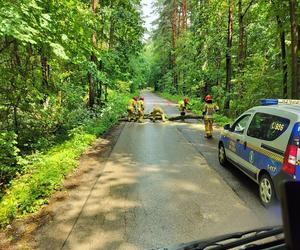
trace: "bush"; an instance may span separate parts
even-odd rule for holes
[[[105,109],[104,109],[96,116],[88,121],[87,124],[80,126],[70,131],[68,140],[61,144],[54,147],[45,153],[37,153],[27,157],[20,161],[24,168],[24,174],[11,181],[10,185],[0,202],[0,224],[3,226],[9,223],[12,219],[21,217],[24,215],[38,210],[41,205],[47,203],[49,197],[55,190],[61,186],[64,179],[78,164],[78,159],[83,152],[88,148],[98,135],[102,134],[110,128],[117,122],[119,117],[126,111],[126,105],[129,99],[126,95],[115,95]]]
[[[17,135],[13,132],[3,132],[1,133],[0,134],[0,146],[1,144],[0,151],[0,186],[4,184],[10,179],[15,176],[20,167],[17,163],[18,161],[18,156],[19,150],[17,147]]]

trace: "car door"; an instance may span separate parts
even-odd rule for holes
[[[292,126],[289,126],[291,121],[286,117],[282,114],[275,113],[275,114],[270,113],[256,112],[251,121],[247,130],[245,140],[247,144],[246,156],[245,160],[249,161],[246,164],[248,168],[252,170],[252,172],[257,173],[262,169],[267,170],[271,176],[277,175],[280,171],[282,167],[282,163],[285,150],[292,131]],[[285,135],[281,136],[284,132],[288,132]]]
[[[240,165],[240,159],[241,159],[240,155],[242,152],[242,148],[244,145],[244,141],[245,133],[244,133],[249,123],[249,120],[251,116],[251,114],[244,114],[236,120],[236,121],[232,126],[229,133],[229,141],[227,151],[226,153],[228,158],[233,161],[236,165]]]
[[[256,180],[256,178],[258,171],[259,171],[257,167],[255,166],[254,161],[257,156],[257,152],[251,143],[248,142],[252,140],[251,139],[249,140],[249,136],[247,136],[247,132],[250,125],[253,120],[254,115],[249,115],[242,120],[237,123],[235,127],[231,127],[234,133],[236,142],[236,152],[234,160],[235,165],[238,167],[246,174],[254,180]],[[251,147],[249,146],[252,145]]]

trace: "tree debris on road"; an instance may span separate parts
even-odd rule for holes
[[[199,116],[190,114],[189,115],[179,116],[165,117],[168,119],[166,120],[173,121],[184,120],[189,119],[193,119],[198,120],[203,119],[203,116]],[[150,114],[145,114],[144,117],[144,119],[151,119],[152,117],[152,115]],[[120,121],[128,121],[126,117],[123,117],[118,120]],[[161,120],[161,116],[157,115],[159,116],[156,116],[156,120]]]

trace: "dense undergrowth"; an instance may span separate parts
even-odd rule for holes
[[[40,206],[47,203],[50,195],[56,190],[60,188],[63,182],[64,178],[74,170],[78,164],[78,159],[83,152],[94,142],[97,137],[102,134],[116,124],[120,116],[124,114],[129,97],[123,93],[112,97],[108,105],[93,117],[86,119],[85,123],[69,131],[68,139],[63,142],[52,147],[47,151],[43,153],[36,153],[19,160],[19,164],[23,170],[17,177],[10,182],[0,201],[0,225],[3,226],[9,223],[12,219],[21,217],[29,213],[37,211]]]

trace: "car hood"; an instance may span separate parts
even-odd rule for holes
[[[282,237],[273,238],[275,240],[282,239],[283,241],[283,231],[282,226],[278,226],[274,227],[268,227],[262,228],[241,232],[233,233],[211,238],[204,240],[195,241],[171,246],[154,248],[149,250],[191,250],[195,249],[200,250],[205,248],[210,247],[209,249],[214,249],[213,246],[214,246],[218,249],[228,249],[231,247],[235,247],[245,245],[251,243],[255,241],[261,240],[275,236],[281,235]]]

